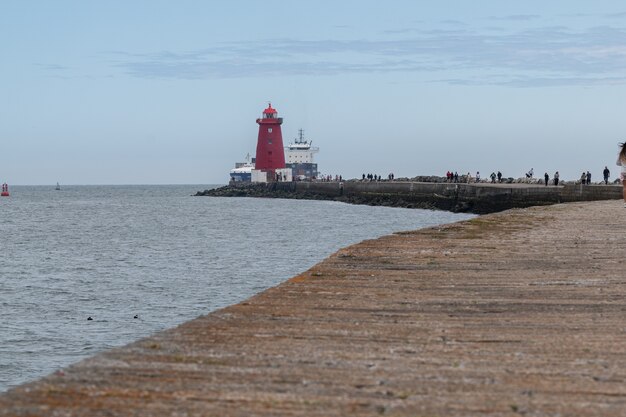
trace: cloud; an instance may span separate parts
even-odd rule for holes
[[[64,71],[69,69],[69,67],[61,65],[55,64],[37,63],[32,64],[44,70],[51,71]]]
[[[446,25],[461,26],[467,26],[467,23],[457,20],[444,20],[439,23],[441,23]]]
[[[386,30],[382,32],[385,34],[393,35],[396,34],[405,34],[416,33],[420,32],[420,30],[413,28],[403,28],[401,29]]]
[[[605,18],[614,19],[621,19],[626,18],[626,12],[618,12],[620,13],[605,14],[604,16]]]
[[[574,85],[579,86],[612,85],[622,85],[626,84],[626,77],[556,77],[552,78],[546,77],[540,77],[532,78],[529,77],[525,78],[518,78],[501,83],[500,85],[515,87],[547,87],[570,86]]]
[[[535,20],[541,18],[541,16],[532,14],[515,14],[517,15],[499,16],[490,16],[489,18],[490,20],[503,21],[526,21]]]
[[[120,52],[110,53],[115,59],[112,64],[130,76],[145,78],[209,79],[214,78],[267,77],[293,75],[311,75],[320,76],[353,73],[415,73],[427,80],[434,73],[450,73],[451,77],[442,77],[452,84],[485,84],[518,86],[547,84],[592,85],[619,82],[621,74],[626,73],[626,30],[608,26],[596,27],[575,31],[559,26],[514,31],[472,30],[468,29],[446,30],[427,30],[409,29],[394,32],[393,39],[314,40],[282,39],[216,44],[201,50],[187,51],[164,51],[147,54]],[[479,73],[479,81],[471,77],[473,73]],[[505,75],[494,77],[495,73]]]
[[[626,85],[626,77],[532,77],[517,77],[510,79],[503,77],[499,79],[493,78],[488,82],[480,78],[461,78],[439,79],[433,79],[432,82],[466,86],[481,86],[492,85],[523,88],[544,87],[581,86],[583,87],[605,85]]]

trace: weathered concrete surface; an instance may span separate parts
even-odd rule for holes
[[[618,200],[513,210],[486,216],[466,222],[388,236],[345,248],[310,270],[247,301],[213,313],[125,347],[107,352],[32,384],[23,385],[0,396],[0,416],[240,416],[263,415],[313,416],[379,415],[402,416],[626,416],[626,210]]]
[[[568,202],[622,199],[622,186],[613,184],[609,185],[593,185],[567,184],[558,186],[533,184],[448,183],[393,181],[373,182],[347,181],[345,182],[291,182],[262,184],[240,183],[232,183],[228,186],[215,189],[198,192],[196,196],[237,196],[335,200],[349,203],[414,208],[440,209],[456,212],[471,212],[479,214],[491,213],[509,209]]]

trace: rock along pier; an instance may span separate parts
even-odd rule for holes
[[[480,214],[491,213],[509,209],[580,201],[592,201],[622,198],[622,185],[595,185],[568,184],[556,186],[517,183],[513,184],[500,184],[480,183],[476,184],[402,181],[366,182],[352,180],[343,182],[309,182],[247,183],[233,183],[225,187],[197,192],[196,196],[289,198],[302,199],[333,200],[349,203],[414,208],[439,209],[457,212],[470,212]]]
[[[626,210],[619,201],[595,201],[510,210],[444,226],[398,233],[344,248],[306,272],[242,302],[118,349],[107,351],[33,383],[22,385],[0,396],[0,416],[277,416],[624,416],[626,407],[626,281],[624,269],[626,252]]]

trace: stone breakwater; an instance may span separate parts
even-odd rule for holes
[[[591,185],[569,184],[557,186],[518,183],[508,184],[496,184],[480,183],[476,184],[423,182],[407,182],[401,181],[379,182],[346,181],[344,182],[294,182],[259,184],[235,183],[216,189],[200,191],[195,196],[288,198],[303,199],[332,200],[355,204],[360,204],[429,209],[438,209],[456,212],[470,212],[480,214],[491,213],[509,209],[568,202],[622,199],[622,185]]]
[[[626,281],[623,274],[626,249],[626,210],[619,201],[600,201],[511,210],[453,224],[400,233],[346,247],[304,273],[245,301],[123,347],[105,352],[38,381],[21,386],[0,395],[0,416],[248,416],[584,416],[623,416],[626,402]]]

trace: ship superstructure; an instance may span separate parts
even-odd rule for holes
[[[314,161],[314,154],[319,152],[319,148],[312,146],[312,141],[306,140],[304,137],[304,133],[303,129],[299,129],[299,137],[296,139],[285,148],[285,157],[286,167],[292,169],[292,175],[294,179],[305,180],[315,179],[318,175],[317,165]]]

